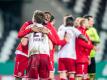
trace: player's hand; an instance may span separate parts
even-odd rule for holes
[[[88,62],[89,66],[91,63],[91,59],[92,58],[88,57],[89,58]]]
[[[97,50],[95,46],[94,47],[93,49],[96,51]]]
[[[28,38],[25,37],[21,39],[21,42],[23,46],[27,46],[28,42]]]
[[[33,26],[32,28],[31,28],[33,32],[40,32],[40,28],[38,27]]]
[[[45,27],[44,27],[43,26],[42,33],[47,34],[51,31],[47,28]]]
[[[91,63],[91,58],[88,62],[89,66]]]

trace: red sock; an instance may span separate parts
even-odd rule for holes
[[[76,80],[73,78],[69,78],[69,80]]]

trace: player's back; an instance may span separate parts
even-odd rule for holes
[[[77,37],[82,33],[80,32],[75,28],[70,26],[65,27],[65,31],[64,29],[65,33],[64,31],[65,34],[62,36],[67,35],[69,38],[69,42],[65,45],[63,46],[59,52],[59,54],[58,54],[60,58],[65,58],[63,57],[67,58],[71,58],[76,59],[76,54],[75,47],[75,43],[76,37]]]
[[[39,32],[33,32],[27,35],[29,40],[29,45],[28,43],[29,49],[29,56],[33,55],[34,54],[48,54],[49,56],[49,40],[47,35]],[[37,26],[42,27],[44,26],[40,24],[38,24],[36,23]],[[29,26],[35,25],[33,24]]]

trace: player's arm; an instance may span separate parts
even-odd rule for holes
[[[67,42],[67,38],[66,37],[62,40],[60,39],[58,34],[55,28],[56,27],[53,27],[52,32],[53,34],[54,32],[54,35],[57,41],[56,45],[65,45]]]
[[[85,48],[89,49],[93,49],[95,47],[91,44],[86,42],[80,38],[78,38],[78,44]]]
[[[20,29],[18,33],[18,38],[22,38],[23,37],[27,34],[28,34],[33,31],[32,30],[31,28],[27,29],[26,30],[27,26],[28,26],[33,23],[30,21],[27,22],[25,22]]]
[[[100,39],[98,34],[96,30],[97,29],[93,29],[93,32],[94,40],[92,40],[92,43],[96,45],[97,44],[100,42]]]
[[[65,45],[67,43],[66,39],[60,40],[59,36],[55,28],[55,27],[50,24],[46,25],[48,26],[52,26],[50,27],[49,28],[52,34],[55,38],[56,40],[55,44],[58,45]]]
[[[42,31],[43,33],[48,35],[49,39],[55,44],[59,43],[57,41],[57,40],[54,35],[49,29],[45,27],[45,28],[42,29]],[[66,43],[64,42],[59,45],[64,45]]]
[[[44,27],[45,28],[42,28],[41,32],[47,35],[52,42],[55,43],[56,43],[56,40],[52,33],[48,28]]]
[[[18,34],[18,38],[21,38],[28,34],[32,32],[32,29],[30,28],[28,29],[27,29],[23,31],[22,31]]]
[[[28,26],[30,26],[31,23],[28,24],[28,23],[24,23],[21,29],[20,29],[20,31],[18,32],[18,38],[22,38],[28,34],[32,32],[40,32],[41,31],[41,28],[36,26],[36,25],[34,25],[31,28],[27,28]],[[27,29],[26,28],[27,28]]]
[[[98,34],[95,28],[90,28],[92,29],[87,30],[87,34],[88,34],[90,39],[94,45],[98,44],[100,41],[99,35]]]
[[[28,38],[27,37],[23,37],[22,39],[21,37],[21,43],[23,46],[27,46],[28,44]]]
[[[74,28],[73,27],[73,31],[75,32],[77,38],[80,38],[85,41],[88,42],[88,40],[78,29]]]
[[[88,39],[82,34],[81,34],[77,37],[80,38],[85,41],[88,42]]]

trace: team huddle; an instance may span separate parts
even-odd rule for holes
[[[18,38],[22,39],[21,40],[17,48],[16,49],[16,55],[14,71],[14,75],[16,80],[22,80],[22,78],[26,77],[27,80],[55,80],[54,75],[54,70],[55,72],[54,65],[54,60],[55,46],[59,46],[57,56],[58,54],[58,70],[59,76],[58,80],[95,80],[95,66],[96,68],[95,60],[96,46],[100,41],[99,37],[95,28],[93,27],[94,21],[93,17],[89,15],[86,15],[82,17],[78,17],[74,19],[75,18],[71,15],[68,15],[64,16],[63,22],[61,26],[58,29],[58,33],[57,30],[56,30],[54,25],[55,23],[55,19],[53,15],[49,12],[44,12],[39,10],[35,10],[31,21],[28,21],[23,24],[18,33]]]

